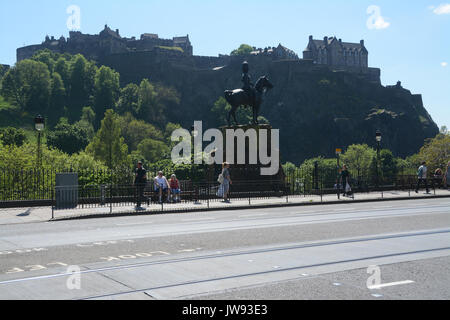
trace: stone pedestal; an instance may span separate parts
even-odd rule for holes
[[[259,131],[264,129],[267,130],[267,148],[266,153],[270,158],[271,154],[271,126],[266,124],[262,124],[258,125],[244,125],[225,127],[221,127],[220,129],[223,135],[224,158],[225,162],[227,158],[227,147],[226,130],[229,129],[236,130],[241,129],[245,132],[250,129],[254,129],[256,132],[256,145],[253,149],[256,153],[257,164],[250,164],[250,139],[246,137],[245,140],[245,164],[238,164],[238,151],[237,138],[234,138],[234,164],[231,164],[230,170],[232,181],[239,185],[244,189],[255,190],[255,189],[276,190],[283,188],[285,184],[285,176],[280,161],[278,173],[274,175],[261,175],[261,168],[270,167],[270,165],[264,165],[260,162],[259,153],[259,139],[260,141]],[[248,184],[248,188],[244,187]]]

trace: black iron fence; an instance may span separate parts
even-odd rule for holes
[[[316,167],[296,169],[290,172],[286,172],[284,181],[243,181],[231,175],[235,183],[231,189],[231,198],[236,197],[255,198],[272,196],[329,194],[342,192],[345,186],[340,185],[338,172],[334,169]],[[0,207],[20,206],[22,202],[26,202],[26,206],[36,206],[53,204],[59,194],[55,184],[56,170],[20,170],[0,169]],[[108,202],[117,205],[126,205],[135,202],[135,189],[133,185],[134,173],[130,170],[119,170],[91,171],[93,170],[78,171],[78,185],[76,186],[77,204],[82,206],[97,205]],[[356,171],[351,171],[350,178],[351,189],[355,193],[385,190],[413,190],[417,182],[416,176],[403,174],[387,175],[360,174]],[[202,180],[196,181],[189,180],[181,181],[182,201],[215,200],[218,185],[215,172]],[[431,189],[442,186],[442,180],[433,177],[428,180]],[[149,197],[154,197],[153,190],[153,183],[151,179],[145,189]],[[148,177],[156,177],[156,172],[149,172]]]

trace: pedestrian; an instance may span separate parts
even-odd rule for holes
[[[229,167],[230,169],[230,165],[228,162],[224,162],[222,166],[222,171],[220,175],[219,176],[218,181],[220,184],[218,191],[217,196],[222,197],[224,198],[223,202],[226,203],[230,203],[230,200],[228,199],[229,189],[231,184],[232,186],[232,182]]]
[[[436,169],[433,177],[433,181],[434,185],[438,184],[437,185],[438,188],[442,188],[443,184],[444,176],[443,171],[439,168],[437,169]]]
[[[417,172],[418,180],[417,186],[415,191],[417,194],[422,183],[425,184],[426,192],[427,194],[431,193],[429,192],[429,188],[427,182],[427,173],[428,169],[426,165],[426,162],[422,162],[422,163]]]
[[[171,197],[172,202],[181,202],[180,197],[181,192],[179,180],[177,179],[175,174],[172,174],[169,183]]]
[[[450,185],[450,160],[447,165],[446,171],[444,177],[444,187],[447,189],[449,189]]]
[[[351,189],[350,180],[350,174],[348,170],[348,168],[346,164],[344,164],[340,175],[340,180],[341,184],[344,189],[343,197],[344,196],[350,196],[352,191]]]
[[[137,162],[137,167],[135,171],[135,178],[134,183],[136,190],[136,209],[140,210],[141,208],[142,210],[141,204],[144,199],[144,191],[147,181],[147,173],[144,167],[143,166],[141,161]]]
[[[160,205],[163,201],[164,194],[165,196],[166,194],[166,201],[169,202],[169,184],[165,176],[164,176],[162,171],[159,171],[157,176],[154,178],[155,192],[158,193],[159,197],[159,201]]]

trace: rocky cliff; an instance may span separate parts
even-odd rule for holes
[[[397,156],[407,156],[417,152],[423,144],[426,138],[434,137],[438,132],[438,128],[424,107],[421,96],[413,94],[399,85],[390,87],[381,86],[379,79],[379,69],[333,70],[326,66],[313,65],[310,60],[290,61],[275,61],[261,57],[248,57],[250,72],[255,82],[260,75],[268,75],[275,88],[269,92],[260,112],[266,117],[274,128],[279,128],[282,162],[289,161],[299,164],[305,159],[321,155],[332,158],[336,147],[344,147],[356,143],[366,143],[375,147],[375,133],[378,128],[383,134],[382,147],[391,149]],[[185,128],[190,128],[194,120],[204,120],[204,128],[220,126],[210,111],[214,103],[226,89],[233,89],[241,87],[241,64],[244,57],[228,58],[189,57],[184,60],[171,59],[170,55],[160,55],[154,52],[112,55],[99,62],[117,70],[121,75],[122,85],[131,82],[138,83],[144,78],[176,88],[181,96],[181,103],[178,110],[168,110],[170,121],[181,123]]]

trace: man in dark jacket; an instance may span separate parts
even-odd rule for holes
[[[146,171],[143,167],[141,161],[139,161],[137,165],[137,168],[135,172],[135,179],[134,183],[136,188],[137,202],[137,206],[136,204],[137,209],[141,209],[141,204],[144,198],[144,195],[143,195],[147,180],[147,175]]]

